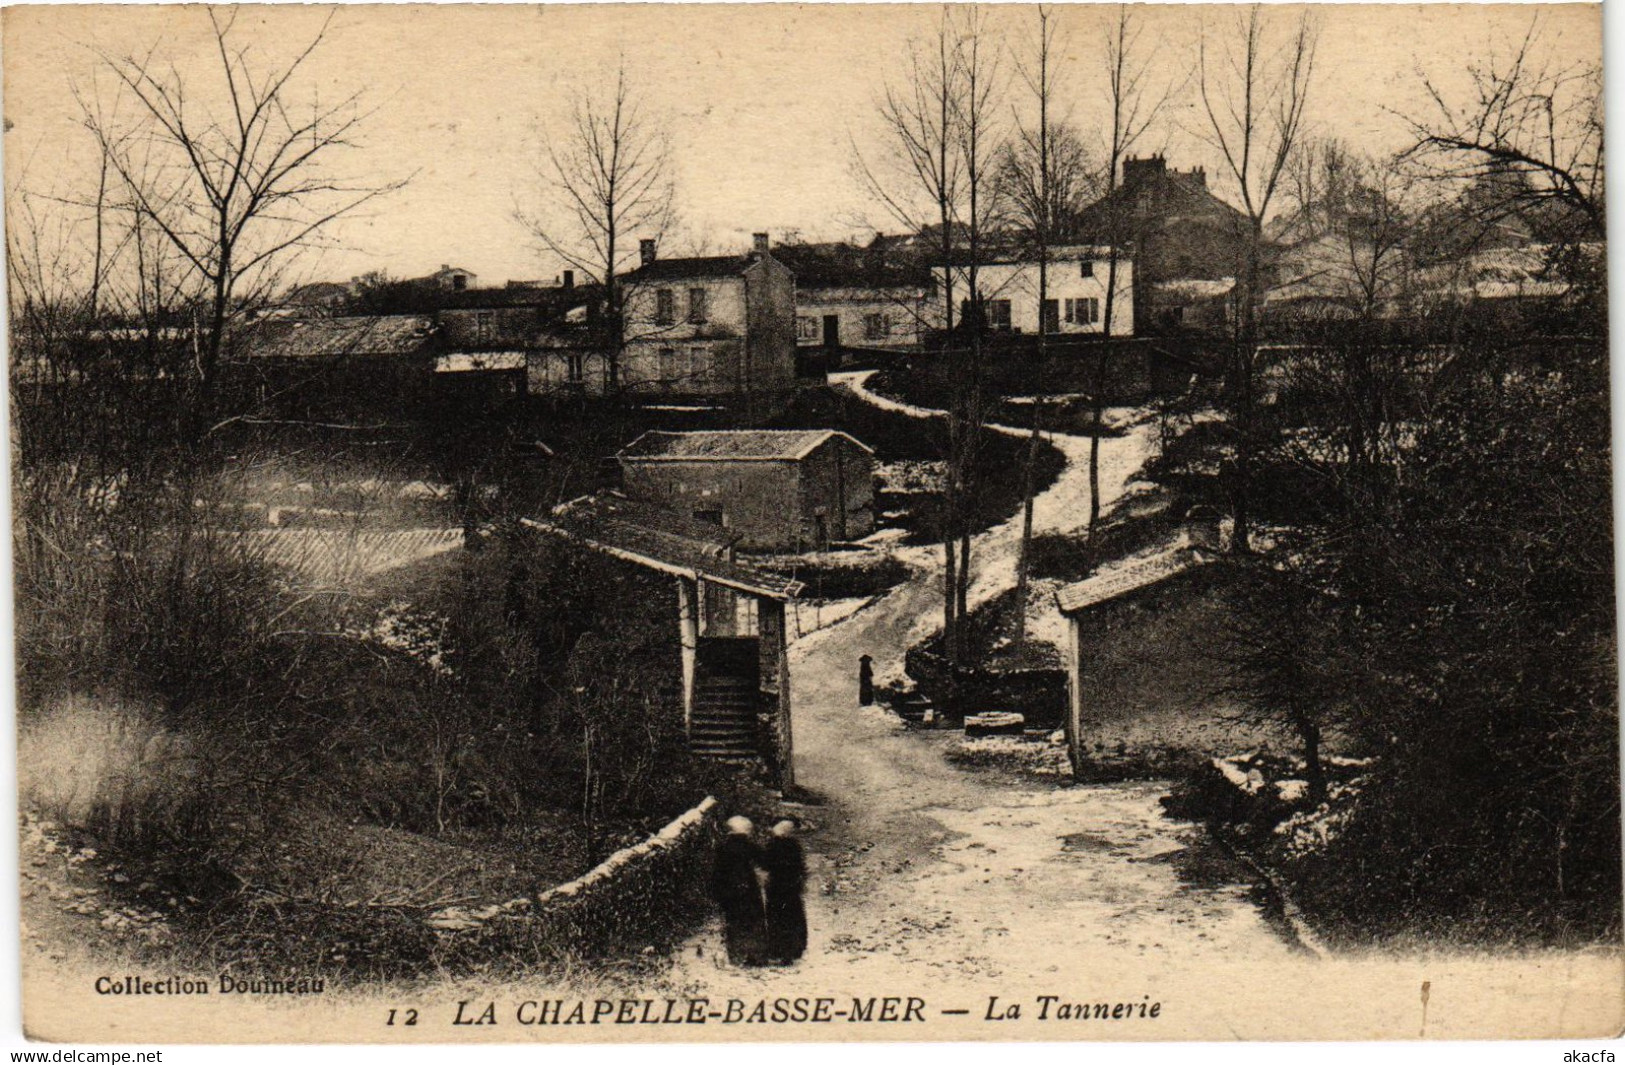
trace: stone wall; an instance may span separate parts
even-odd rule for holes
[[[582,952],[663,940],[676,931],[682,915],[703,905],[712,851],[712,826],[717,802],[709,796],[643,842],[619,851],[579,878],[526,897],[484,907],[448,907],[430,914],[425,923],[439,933],[454,953],[460,950],[494,953],[544,945]]]
[[[905,655],[905,671],[939,710],[956,719],[967,714],[995,711],[1011,711],[1023,714],[1028,728],[1058,728],[1064,718],[1067,698],[1066,675],[1063,670],[1041,668],[1002,670],[966,667],[953,671],[944,657],[923,648],[913,648]]]

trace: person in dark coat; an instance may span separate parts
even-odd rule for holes
[[[859,673],[858,677],[860,705],[866,706],[873,705],[874,699],[872,658],[867,654],[860,656]]]
[[[754,827],[748,818],[737,816],[726,821],[727,833],[716,848],[712,876],[712,894],[724,918],[724,938],[729,960],[736,965],[757,966],[764,964],[767,950],[763,891],[757,875],[762,856],[761,849],[750,837]]]
[[[806,872],[803,848],[794,835],[797,825],[792,819],[782,819],[772,827],[771,836],[762,849],[762,862],[767,874],[766,899],[767,958],[771,965],[790,965],[804,955],[808,940],[808,929],[803,899]]]

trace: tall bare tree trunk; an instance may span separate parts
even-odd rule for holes
[[[1050,83],[1049,57],[1052,35],[1049,10],[1041,6],[1038,10],[1039,28],[1038,69],[1031,81],[1037,99],[1039,112],[1037,201],[1039,209],[1034,220],[1034,237],[1038,258],[1038,300],[1039,322],[1036,359],[1032,384],[1033,405],[1031,426],[1022,464],[1022,529],[1017,562],[1015,602],[1016,614],[1015,646],[1019,654],[1025,650],[1027,633],[1027,605],[1030,575],[1036,482],[1035,466],[1039,447],[1042,404],[1042,376],[1047,356],[1049,322],[1047,317],[1050,244],[1056,219],[1052,218],[1055,208],[1051,176],[1049,111]]]

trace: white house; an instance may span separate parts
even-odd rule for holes
[[[1102,245],[1052,247],[1048,256],[1046,296],[1042,310],[1039,305],[1039,264],[1036,258],[1025,254],[993,256],[977,268],[977,287],[982,296],[989,327],[997,332],[1038,333],[1041,319],[1048,334],[1102,334],[1105,330],[1106,297],[1110,263],[1109,248]],[[1112,309],[1111,336],[1128,336],[1133,334],[1133,264],[1127,253],[1120,250],[1116,265],[1116,289]],[[964,291],[968,281],[969,269],[955,264],[953,282],[957,291]],[[946,268],[938,265],[933,272],[938,285],[945,283]]]

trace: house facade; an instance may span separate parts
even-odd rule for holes
[[[785,245],[774,252],[796,275],[796,345],[804,347],[904,350],[919,346],[928,327],[934,286],[929,271],[875,248],[861,248],[845,243]]]
[[[619,364],[620,385],[629,391],[665,395],[707,396],[785,392],[795,387],[795,287],[792,272],[771,254],[766,234],[757,234],[750,255],[659,259],[654,241],[642,241],[642,266],[623,276],[625,337]],[[587,381],[587,390],[606,388],[607,381]]]
[[[993,256],[977,267],[977,284],[987,327],[993,331],[1028,334],[1105,335],[1106,298],[1111,270],[1111,248],[1100,245],[1052,247],[1048,256],[1044,301],[1039,298],[1040,265],[1036,258],[1025,254]],[[1110,336],[1130,336],[1134,334],[1135,263],[1124,249],[1117,256]],[[967,285],[968,269],[957,264],[951,268],[956,289]],[[937,284],[946,284],[948,268],[937,266],[934,271]]]
[[[874,461],[872,449],[844,433],[832,430],[740,430],[726,431],[645,433],[619,453],[625,493],[632,499],[674,510],[688,517],[722,527],[738,537],[739,546],[758,550],[803,551],[865,536],[875,528]]]

